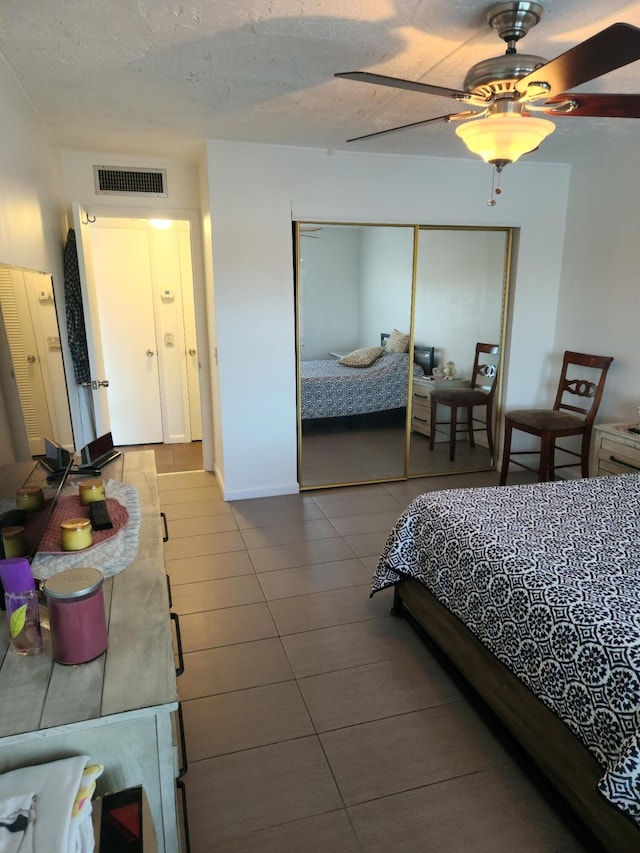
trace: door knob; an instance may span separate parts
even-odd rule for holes
[[[196,355],[196,349],[192,347],[193,348],[189,348],[188,353],[188,354],[192,356]]]
[[[149,348],[146,352],[146,354],[149,358],[150,357],[154,356],[154,351],[150,349]]]
[[[30,363],[35,363],[36,359],[37,358],[33,355],[28,355],[27,357],[27,361]]]

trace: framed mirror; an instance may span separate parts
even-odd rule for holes
[[[426,429],[419,419],[430,407],[429,390],[440,384],[432,372],[455,360],[455,376],[444,381],[447,388],[469,385],[477,342],[495,343],[503,350],[511,245],[511,229],[492,229],[374,224],[353,224],[313,221],[294,223],[298,386],[298,475],[301,489],[392,480],[494,467],[482,430],[471,448],[462,424],[453,462],[449,458],[450,419],[436,424],[434,446],[431,450],[429,423]],[[499,374],[495,387],[499,397]]]

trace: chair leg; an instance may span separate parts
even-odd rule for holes
[[[456,441],[457,419],[457,406],[450,406],[450,454],[450,461],[454,461],[455,457]]]
[[[581,474],[582,478],[589,478],[589,464],[590,436],[585,433],[583,437],[581,449]]]
[[[491,458],[493,461],[494,457],[494,443],[493,439],[492,416],[492,406],[488,405],[486,408],[486,430],[487,440]]]
[[[538,477],[538,482],[547,482],[553,475],[553,458],[552,460],[554,442],[551,436],[543,432],[541,438],[540,456],[539,460]]]
[[[430,426],[429,447],[430,451],[434,451],[435,440],[436,422],[436,418],[437,404],[434,398],[431,398],[431,422]]]
[[[500,485],[505,486],[509,468],[512,429],[512,422],[507,418],[505,418],[504,444],[500,476]]]
[[[467,406],[467,428],[468,432],[469,444],[471,448],[475,448],[474,434],[473,415],[473,406]]]

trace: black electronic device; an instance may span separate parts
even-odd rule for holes
[[[81,463],[78,467],[81,473],[99,473],[101,468],[121,455],[114,447],[113,442],[112,433],[108,432],[94,440],[81,449]]]
[[[44,439],[45,452],[44,456],[38,458],[38,462],[52,475],[61,476],[67,471],[72,458],[71,453],[65,448],[48,438]]]
[[[111,520],[106,501],[93,501],[88,504],[89,513],[92,527],[95,531],[105,530],[114,528]]]

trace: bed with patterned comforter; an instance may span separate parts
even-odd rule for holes
[[[640,475],[629,475],[495,488],[460,489],[427,493],[413,500],[391,531],[373,579],[372,594],[408,577],[417,579],[541,700],[561,719],[594,756],[602,769],[600,794],[640,825]]]
[[[407,353],[386,353],[367,368],[345,366],[334,360],[301,361],[301,420],[365,414],[405,407],[407,403],[409,357]],[[414,363],[414,375],[424,375],[422,368]]]

